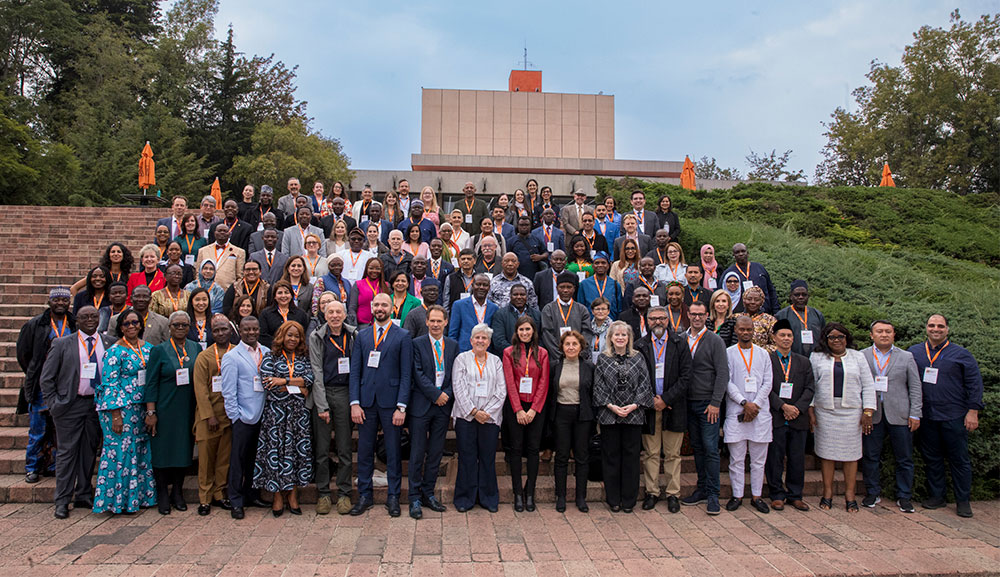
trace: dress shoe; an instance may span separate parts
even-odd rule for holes
[[[642,504],[642,510],[651,510],[655,508],[655,506],[659,499],[657,495],[647,494]]]
[[[172,500],[171,504],[173,508],[177,510],[182,512],[187,511],[187,506],[183,499],[179,499],[177,500]]]
[[[440,502],[437,498],[432,495],[425,498],[426,504],[429,509],[435,512],[443,512],[447,511],[447,507]]]
[[[810,506],[804,501],[800,499],[796,499],[791,501],[790,503],[792,507],[800,511],[806,511],[810,510]]]
[[[418,499],[409,504],[409,516],[414,519],[420,520],[423,515],[422,510],[421,503]]]
[[[273,517],[277,518],[283,515],[284,511],[284,507],[280,508],[282,509],[271,509]]]
[[[631,506],[625,507],[627,506],[622,506],[621,510],[625,513],[629,513],[629,514],[633,512],[633,507]]]
[[[734,511],[740,508],[742,504],[742,498],[732,497],[727,503],[725,507],[727,511]]]
[[[924,509],[936,509],[944,507],[946,503],[945,499],[940,497],[930,497],[925,499],[921,504]]]
[[[225,498],[221,500],[212,500],[210,503],[211,506],[218,507],[223,510],[227,510],[228,511],[232,509],[232,504],[228,498]]]
[[[965,518],[969,518],[973,517],[973,513],[970,502],[966,501],[956,503],[956,511],[958,516]]]
[[[464,513],[470,510],[471,508],[472,507],[462,506],[456,505],[456,511],[460,513]]]
[[[288,504],[287,508],[290,513],[294,515],[301,516],[302,512],[301,507],[292,507]]]
[[[497,506],[481,504],[480,502],[480,506],[484,509],[491,513],[496,513],[498,512],[498,508]]]
[[[207,504],[199,504],[197,511],[199,516],[206,516],[210,514],[211,510],[211,505]]]
[[[712,516],[719,515],[721,511],[718,496],[713,495],[706,498],[706,513]]]
[[[362,496],[350,511],[349,514],[352,516],[359,516],[365,513],[367,510],[372,508],[374,504],[370,497],[366,497]]]
[[[783,510],[785,505],[783,500],[773,500],[770,505],[771,508],[777,511],[779,511]]]
[[[244,519],[245,514],[243,507],[233,507],[230,512],[233,519],[239,520]]]
[[[37,483],[40,481],[40,477],[38,473],[33,471],[29,471],[31,472],[26,472],[25,477],[25,482],[31,484]]]
[[[706,495],[699,490],[695,490],[692,494],[685,498],[681,499],[681,504],[687,506],[694,506],[706,502]]]
[[[667,496],[667,504],[669,513],[675,514],[680,511],[680,503],[678,497],[673,495]]]
[[[264,508],[271,508],[271,503],[263,500],[259,497],[255,497],[249,501],[248,505],[253,507]]]
[[[385,505],[388,512],[391,517],[399,517],[401,514],[401,509],[399,500],[399,496],[389,496]]]
[[[751,505],[758,510],[761,514],[767,514],[771,511],[768,505],[761,497],[751,498]]]
[[[566,500],[565,495],[556,495],[556,503],[555,507],[557,512],[565,512],[566,508]]]
[[[613,512],[617,512],[621,511],[621,506],[619,505],[609,505],[610,510]]]
[[[93,509],[93,500],[90,498],[83,498],[79,497],[73,502],[74,509]]]
[[[55,506],[54,517],[57,519],[67,519],[69,515],[69,509],[67,504],[63,503],[61,504],[56,504]]]
[[[352,504],[349,496],[342,496],[338,498],[337,506],[337,510],[338,514],[343,515],[348,515],[352,508]]]
[[[533,491],[525,495],[524,502],[524,506],[526,511],[531,512],[535,511],[536,509],[534,493]]]
[[[158,512],[162,515],[169,515],[171,511],[171,507],[170,507],[169,503],[163,502],[159,502],[157,506],[158,508]]]
[[[516,493],[514,495],[514,502],[513,507],[516,512],[524,512],[524,500],[523,495]]]
[[[580,512],[586,513],[589,512],[589,507],[587,503],[585,498],[579,497],[576,500],[576,506]]]

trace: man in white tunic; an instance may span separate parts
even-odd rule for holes
[[[726,505],[727,511],[734,511],[742,505],[745,486],[745,458],[748,451],[750,455],[752,505],[762,513],[769,513],[769,506],[761,497],[765,475],[764,471],[768,446],[772,439],[772,425],[768,399],[773,380],[771,360],[767,350],[752,343],[754,332],[753,322],[748,316],[737,317],[735,325],[737,344],[726,349],[730,378],[727,389],[727,405],[724,435],[730,454],[729,467],[733,496]]]

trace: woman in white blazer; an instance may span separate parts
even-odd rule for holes
[[[828,323],[822,330],[817,344],[810,358],[815,378],[815,395],[809,410],[810,423],[815,435],[815,453],[821,460],[823,491],[820,508],[832,509],[834,472],[837,461],[843,463],[846,508],[849,513],[859,511],[855,496],[858,462],[862,456],[862,434],[871,431],[873,414],[876,407],[874,381],[863,353],[853,350],[854,342],[849,330],[840,323]]]

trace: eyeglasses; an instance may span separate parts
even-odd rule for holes
[[[171,323],[169,326],[172,328],[187,328],[191,325],[188,323]]]
[[[846,340],[846,336],[844,335],[828,335],[827,338],[828,341],[835,341]]]
[[[659,322],[665,322],[668,318],[664,316],[657,316],[655,317],[648,317],[648,319],[650,323]]]
[[[135,321],[126,321],[122,323],[122,327],[140,326],[141,322],[137,320]]]
[[[689,311],[688,316],[691,317],[706,317],[707,315],[707,313],[690,313]]]

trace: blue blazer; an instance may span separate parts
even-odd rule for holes
[[[437,231],[434,223],[425,217],[419,224],[419,228],[421,232],[421,242],[429,243],[432,239],[437,238]],[[397,228],[404,233],[404,243],[406,230],[412,223],[412,221],[409,217],[402,221]],[[386,233],[386,243],[387,241],[387,235]]]
[[[379,408],[394,408],[398,405],[408,405],[410,394],[412,359],[412,340],[408,331],[390,323],[383,340],[378,349],[381,353],[378,368],[367,367],[370,352],[374,350],[374,325],[365,327],[359,331],[354,343],[351,355],[351,369],[349,391],[351,404],[359,403],[362,408],[369,408],[377,404]]]
[[[620,226],[615,220],[609,220],[606,226],[606,230],[603,234],[601,231],[601,223],[595,223],[595,229],[598,233],[603,235],[609,247],[614,247],[615,241],[619,235],[620,231]]]
[[[441,295],[443,300],[445,283],[448,276],[455,270],[455,266],[442,257],[438,276],[436,278],[441,284]],[[428,259],[428,273],[432,272],[430,263],[430,259]]]
[[[321,277],[324,283],[325,290],[328,291],[333,292],[338,295],[338,299],[339,301],[340,290],[340,286],[331,274],[327,273]],[[346,305],[354,287],[353,283],[349,280],[341,276],[344,291],[347,297],[342,300],[346,307]]]
[[[449,396],[449,405],[453,402],[452,367],[458,354],[458,343],[443,335],[443,364],[445,368],[444,382],[439,390],[436,385],[436,360],[429,335],[423,335],[413,340],[413,371],[412,388],[408,410],[408,415],[423,416],[436,401],[442,391]]]
[[[478,323],[473,302],[474,297],[469,297],[455,301],[451,313],[448,336],[458,342],[459,352],[464,352],[472,349],[470,340],[472,328]],[[487,300],[484,324],[492,325],[492,318],[499,308],[494,302]]]
[[[565,245],[565,237],[564,232],[557,227],[553,226],[551,238],[554,245],[554,250],[566,250]],[[540,226],[531,232],[531,236],[537,239],[546,250],[548,250],[546,237],[542,226]]]
[[[607,299],[610,303],[610,318],[616,321],[621,309],[621,289],[617,282],[609,276],[606,280],[603,297]],[[596,277],[591,276],[580,283],[577,294],[577,300],[586,305],[592,314],[592,308],[591,304],[593,300],[601,296],[597,283]]]
[[[393,225],[388,219],[381,219],[381,232],[379,241],[388,246],[388,236],[390,231],[393,230]],[[367,229],[370,219],[366,216],[359,220],[359,226],[363,232],[367,233]]]

